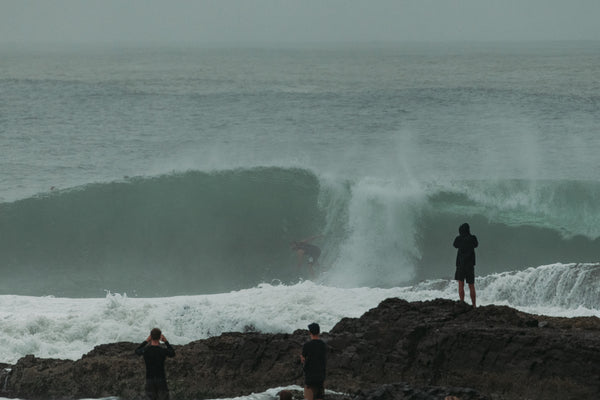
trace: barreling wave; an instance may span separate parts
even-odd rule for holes
[[[600,195],[600,183],[577,181],[466,181],[429,184],[368,178],[352,179],[319,175],[309,170],[297,168],[259,167],[208,172],[191,171],[105,183],[97,183],[0,204],[0,236],[1,294],[53,295],[82,297],[101,296],[107,291],[147,297],[215,293],[253,287],[262,282],[292,283],[307,278],[338,287],[398,287],[425,280],[452,277],[455,252],[451,245],[459,225],[467,220],[480,241],[477,270],[480,276],[554,263],[597,262],[600,206],[593,201]],[[316,242],[323,249],[317,277],[309,276],[306,270],[296,268],[297,259],[288,242],[321,233]]]
[[[451,245],[461,223],[469,222],[480,243],[477,253],[478,261],[478,274],[485,275],[554,263],[597,262],[600,242],[600,204],[596,200],[600,195],[600,183],[588,181],[516,180],[454,181],[429,183],[399,182],[364,179],[352,183],[349,190],[347,234],[331,270],[326,273],[326,282],[340,286],[382,286],[403,285],[412,282],[453,276],[456,251]]]
[[[323,212],[319,206],[320,184],[315,175],[300,169],[257,168],[246,170],[232,170],[207,173],[195,171],[148,178],[134,178],[119,182],[92,184],[1,205],[0,220],[2,269],[1,292],[15,294],[45,294],[81,296],[103,295],[103,289],[149,297],[188,293],[213,293],[247,287],[275,278],[292,279],[297,272],[291,268],[289,242],[319,232],[323,227]]]

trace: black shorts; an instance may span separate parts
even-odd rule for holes
[[[467,266],[465,267],[456,267],[455,278],[455,280],[460,281],[465,281],[469,284],[474,284],[475,278],[474,270],[474,266]]]
[[[169,400],[169,392],[166,380],[164,379],[146,379],[145,392],[147,400]]]
[[[305,384],[306,388],[311,390],[313,394],[313,400],[317,400],[325,398],[324,397],[324,384],[322,383],[313,383],[311,384]]]

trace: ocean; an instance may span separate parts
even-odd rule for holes
[[[458,297],[454,275],[455,250],[451,245],[461,223],[468,222],[479,241],[476,270],[479,305],[503,304],[536,314],[560,316],[600,315],[600,157],[600,42],[543,42],[535,43],[346,44],[242,47],[227,46],[0,46],[0,362],[13,363],[25,355],[77,359],[99,344],[120,341],[140,342],[157,325],[173,344],[183,344],[229,331],[293,332],[316,320],[326,332],[344,317],[357,317],[389,296],[415,301]],[[313,277],[290,249],[290,242],[313,236],[323,252]]]

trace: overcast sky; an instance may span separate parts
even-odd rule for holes
[[[600,40],[600,0],[327,0],[31,0],[0,0],[0,43],[59,42],[83,42],[125,43],[142,42],[178,43],[343,42],[402,41],[451,41],[474,40],[480,41],[549,40]]]

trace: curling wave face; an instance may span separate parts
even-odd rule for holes
[[[290,254],[289,242],[304,232],[318,232],[322,216],[318,206],[319,183],[314,175],[302,170],[257,168],[249,170],[233,170],[213,173],[191,172],[147,178],[135,178],[120,182],[93,184],[9,203],[2,204],[0,253],[5,261],[1,292],[14,294],[88,296],[102,295],[104,289],[147,296],[189,293],[213,293],[252,286],[270,277],[270,271],[287,263]]]
[[[0,204],[0,253],[2,260],[1,294],[102,297],[106,290],[143,297],[228,292],[275,280],[289,284],[311,277],[296,265],[296,259],[289,247],[290,241],[322,233],[316,244],[323,248],[317,281],[339,287],[392,287],[409,285],[419,281],[452,276],[455,250],[450,246],[459,226],[468,219],[481,244],[478,254],[477,274],[486,275],[554,263],[593,262],[597,260],[599,206],[593,200],[600,195],[600,183],[585,181],[536,181],[516,180],[419,183],[370,178],[350,179],[319,175],[304,168],[259,167],[208,172],[192,171],[81,186]]]

